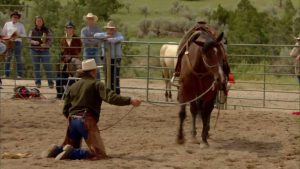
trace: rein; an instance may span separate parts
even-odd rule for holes
[[[210,68],[214,68],[219,66],[219,64],[211,65],[210,65],[207,63],[205,58],[203,56],[202,59],[206,67]],[[205,56],[206,56],[206,55],[205,54]]]
[[[188,63],[188,66],[189,68],[195,76],[197,76],[201,79],[210,74],[212,74],[208,71],[205,73],[199,73],[195,71],[192,67],[192,65],[189,58],[188,59],[188,54],[187,54],[185,55],[184,55]]]

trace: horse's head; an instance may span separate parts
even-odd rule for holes
[[[300,46],[299,48],[300,42],[300,38],[295,38],[296,40],[295,47],[291,50],[290,55],[290,56],[295,57],[297,57],[300,53]]]
[[[196,39],[195,37],[194,43],[195,43],[202,48],[202,52],[203,56],[202,59],[205,66],[214,76],[215,80],[219,82],[224,83],[224,73],[222,67],[223,61],[226,57],[225,56],[225,51],[223,46],[222,45],[221,41],[223,37],[223,32],[216,38],[215,38],[208,33],[203,31],[201,31],[197,37]]]

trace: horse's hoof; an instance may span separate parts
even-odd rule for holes
[[[209,146],[209,144],[207,143],[202,143],[204,144],[200,144],[200,148],[203,149],[210,147]]]
[[[184,144],[185,143],[185,139],[183,138],[181,139],[177,139],[177,144]]]

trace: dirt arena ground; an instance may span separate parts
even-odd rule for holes
[[[222,110],[216,129],[212,128],[210,132],[211,136],[209,140],[210,148],[201,149],[199,144],[191,143],[191,117],[189,113],[185,124],[186,143],[182,145],[175,144],[178,125],[178,106],[159,106],[146,103],[135,109],[121,121],[113,127],[101,132],[110,159],[99,161],[70,160],[58,161],[51,159],[44,159],[40,157],[41,152],[52,143],[60,144],[63,140],[65,134],[67,123],[66,119],[62,116],[61,112],[63,101],[53,99],[54,95],[49,96],[45,99],[37,100],[16,100],[8,99],[8,94],[2,94],[0,101],[0,144],[1,156],[6,153],[22,153],[28,156],[18,159],[1,158],[0,169],[22,169],[59,168],[63,169],[80,168],[88,169],[105,168],[139,169],[143,168],[168,169],[290,169],[300,169],[300,119],[289,112],[277,110],[273,111],[227,110]],[[104,104],[102,110],[99,126],[100,129],[111,125],[128,112],[130,106],[120,107]],[[212,126],[215,122],[217,111],[214,110],[211,122]],[[199,120],[197,133],[201,133],[202,125]],[[140,92],[129,93],[125,95],[135,95]],[[42,91],[51,90],[44,87]]]
[[[57,100],[1,100],[1,115],[0,124],[1,153],[28,153],[29,157],[18,159],[1,159],[1,169],[34,168],[62,168],[66,169],[77,168],[138,168],[166,168],[183,169],[187,168],[210,169],[260,169],[272,168],[299,169],[300,159],[300,138],[299,119],[287,113],[276,112],[238,111],[227,110],[222,112],[216,129],[211,130],[210,148],[200,149],[199,144],[195,144],[190,141],[190,130],[191,119],[189,115],[184,126],[187,140],[184,145],[175,144],[178,122],[177,113],[178,107],[160,107],[146,104],[133,110],[126,118],[112,128],[101,132],[108,153],[112,158],[107,160],[99,161],[85,161],[81,160],[71,161],[56,161],[52,159],[40,159],[40,153],[51,143],[61,143],[64,137],[67,121],[61,114],[62,102]],[[100,129],[112,124],[128,111],[131,107],[118,107],[104,104],[99,125]],[[216,111],[213,112],[212,125],[216,118]],[[200,134],[200,121],[198,129]]]

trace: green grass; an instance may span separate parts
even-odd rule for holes
[[[149,11],[149,16],[147,18],[153,20],[158,19],[179,20],[183,18],[177,15],[173,15],[170,13],[170,9],[173,3],[177,1],[186,6],[190,9],[189,12],[195,14],[196,17],[195,20],[207,20],[203,15],[203,11],[212,11],[216,9],[220,3],[224,8],[232,10],[236,8],[239,1],[237,0],[212,0],[190,1],[166,0],[120,0],[122,3],[131,5],[129,14],[125,8],[120,10],[115,14],[110,17],[114,20],[117,20],[122,22],[127,26],[129,31],[132,36],[137,34],[139,22],[146,18],[140,13],[140,9],[143,7],[147,7]],[[283,9],[278,9],[278,0],[250,0],[252,4],[260,11],[268,11],[273,8],[280,14]],[[292,0],[293,4],[296,9],[300,6],[299,0]],[[147,39],[156,40],[150,37]],[[179,38],[176,38],[175,41],[179,41]]]

